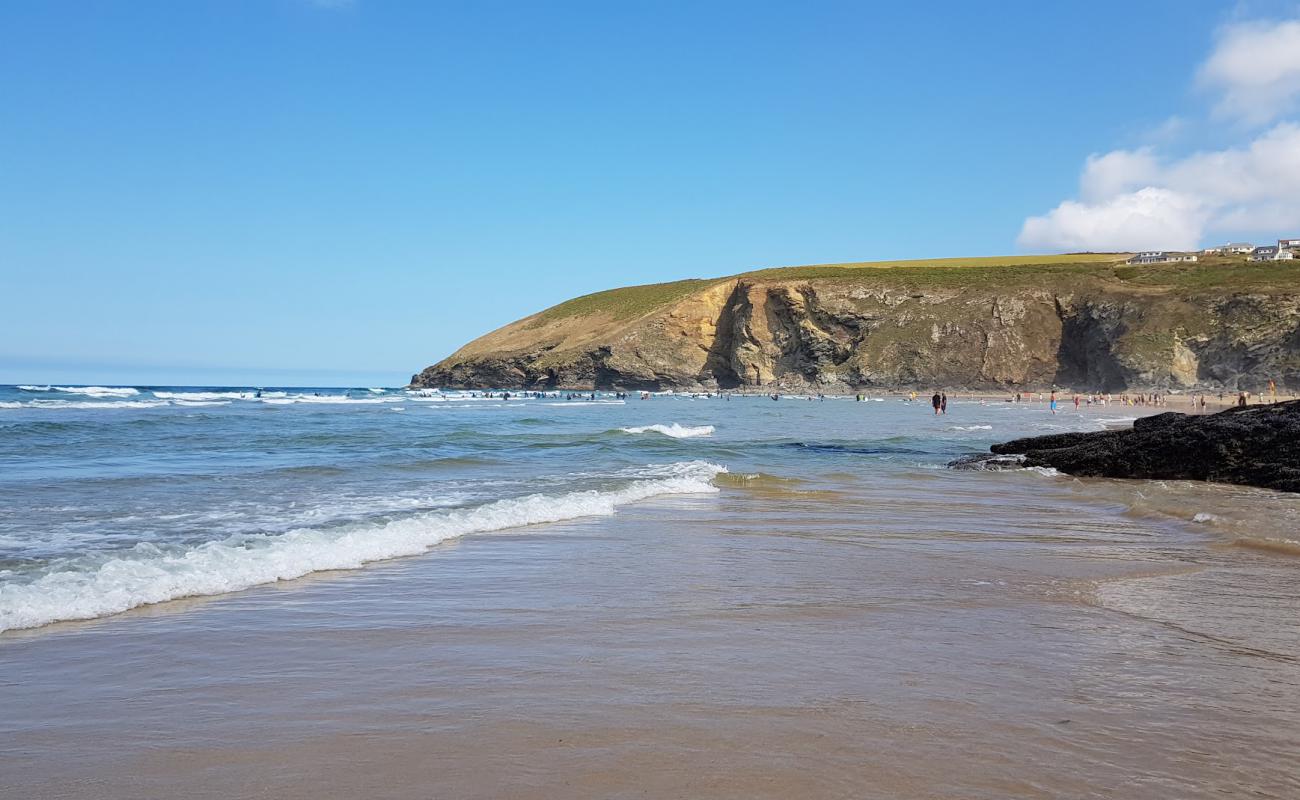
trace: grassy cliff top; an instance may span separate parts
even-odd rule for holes
[[[748,278],[768,280],[791,280],[862,276],[862,270],[920,269],[947,272],[955,269],[994,268],[1064,264],[1094,265],[1119,263],[1127,258],[1127,254],[1088,254],[1033,256],[1006,256],[858,262],[759,269],[731,276],[709,279],[689,279],[665,283],[641,285],[611,289],[574,298],[542,311],[533,318],[537,325],[577,316],[607,315],[615,319],[630,319],[649,313],[709,286],[738,278]]]
[[[689,279],[667,283],[640,285],[607,290],[577,297],[542,311],[533,318],[534,323],[539,325],[571,317],[604,314],[616,319],[628,319],[638,317],[683,298],[701,289],[727,279]]]
[[[1300,262],[1247,262],[1243,257],[1211,256],[1196,262],[1142,265],[1125,265],[1127,254],[1105,253],[880,261],[769,268],[713,279],[693,279],[612,289],[582,296],[548,308],[529,320],[536,327],[574,317],[601,316],[610,320],[629,320],[652,313],[705,288],[736,279],[761,281],[848,280],[871,284],[887,284],[922,288],[959,288],[964,286],[1022,288],[1034,286],[1062,290],[1088,283],[1103,282],[1118,290],[1233,291],[1300,290]]]

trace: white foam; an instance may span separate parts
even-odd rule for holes
[[[170,401],[160,400],[128,400],[80,401],[51,399],[52,400],[34,400],[23,402],[6,402],[0,403],[0,408],[21,409],[140,409],[163,407],[170,405]]]
[[[366,405],[396,403],[405,402],[403,397],[381,397],[353,398],[341,395],[290,395],[278,397],[272,397],[264,395],[259,401],[267,404],[276,405],[311,404]]]
[[[655,424],[644,426],[621,428],[623,432],[631,434],[641,434],[649,432],[654,432],[674,438],[690,438],[708,436],[712,435],[715,429],[713,425],[693,426],[683,426],[675,422],[669,425]]]
[[[42,386],[30,385],[20,385],[16,387],[18,390],[30,392],[47,392],[52,391],[53,387],[49,385]]]
[[[1214,514],[1205,512],[1199,512],[1193,516],[1192,521],[1196,523],[1214,523],[1220,521],[1222,518]]]
[[[239,535],[184,550],[165,550],[151,544],[141,544],[126,553],[90,564],[86,559],[66,563],[29,583],[0,585],[0,630],[39,627],[56,621],[99,618],[137,607],[185,597],[220,594],[299,577],[317,571],[357,568],[370,562],[418,554],[445,540],[471,534],[584,517],[614,514],[617,507],[658,495],[716,492],[710,481],[725,468],[696,460],[644,471],[643,476],[618,489],[578,491],[554,495],[539,494],[497,501],[475,508],[426,512],[392,522],[327,529],[302,528],[275,535]]]
[[[139,389],[127,387],[113,387],[91,386],[86,387],[56,386],[51,390],[69,394],[79,394],[94,397],[128,397],[138,395]]]
[[[1129,427],[1136,421],[1137,417],[1126,416],[1124,417],[1106,417],[1096,418],[1092,421],[1105,428],[1114,428]]]
[[[958,431],[992,430],[992,425],[971,425],[969,426],[949,426],[947,430]]]
[[[156,397],[162,399],[184,401],[211,401],[222,400],[255,399],[255,392],[247,391],[233,391],[199,392],[193,391],[181,392],[153,391],[152,394]]]

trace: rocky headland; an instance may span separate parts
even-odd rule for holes
[[[1300,493],[1300,400],[1274,404],[1238,407],[1210,415],[1190,415],[1171,412],[1137,419],[1131,429],[1066,433],[1021,439],[991,446],[991,455],[963,458],[949,464],[954,468],[975,469],[1018,467],[1049,467],[1070,475],[1119,478],[1199,480],[1246,485]]]
[[[761,270],[730,277],[615,289],[571,300],[493,331],[412,377],[417,387],[498,388],[750,389],[843,392],[888,388],[941,387],[991,391],[1061,387],[1082,391],[1263,389],[1271,379],[1283,390],[1300,388],[1300,264],[1212,257],[1185,264],[1129,265],[1117,253],[829,265]]]

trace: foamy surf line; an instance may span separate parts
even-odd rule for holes
[[[128,397],[138,395],[140,390],[130,387],[77,386],[35,386],[25,385],[16,387],[22,391],[37,392],[56,392],[68,394],[75,394],[96,397]]]
[[[683,426],[675,422],[669,425],[657,424],[643,426],[620,428],[622,432],[633,434],[641,434],[649,432],[654,432],[674,438],[692,438],[712,435],[715,429],[713,425],[693,426]]]
[[[353,569],[372,562],[419,554],[443,541],[467,535],[592,516],[609,516],[620,506],[661,495],[717,492],[711,480],[726,469],[714,464],[694,460],[645,469],[644,476],[619,489],[577,491],[554,495],[539,494],[495,501],[475,508],[428,512],[378,525],[327,530],[302,528],[275,535],[240,535],[171,553],[149,544],[139,545],[124,555],[79,570],[74,561],[29,583],[0,585],[0,631],[38,627],[55,622],[101,618],[142,606],[188,597],[224,594],[326,570]]]

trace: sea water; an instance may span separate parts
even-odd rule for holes
[[[529,397],[365,387],[354,389],[27,385],[0,388],[0,757],[0,794],[19,796],[456,796],[971,797],[1105,797],[1124,786],[1136,797],[1300,797],[1294,759],[1300,751],[1300,505],[1293,496],[1256,489],[1183,482],[1078,479],[1044,470],[953,472],[947,461],[1017,436],[1128,425],[1135,409],[1094,403],[1053,415],[1044,403],[951,396],[947,416],[900,396],[849,397],[563,394]]]
[[[898,397],[836,398],[656,394],[625,399],[609,393],[516,394],[375,389],[20,385],[0,389],[0,631],[106,616],[140,606],[191,596],[215,595],[323,571],[360,568],[371,562],[419,554],[451,538],[581,517],[615,514],[621,506],[661,494],[716,492],[716,476],[726,473],[815,481],[821,472],[849,472],[868,482],[942,469],[947,461],[1000,440],[1071,429],[1097,429],[1124,419],[1124,410],[1100,406],[1052,416],[1043,404],[953,400],[949,415],[935,416],[927,404]],[[997,493],[1005,478],[986,476],[987,491]]]

